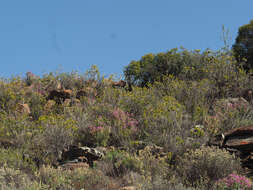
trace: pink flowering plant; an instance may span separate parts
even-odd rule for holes
[[[115,122],[113,123],[116,125],[118,125],[124,129],[130,129],[132,131],[137,131],[136,125],[137,127],[138,122],[137,120],[133,118],[133,115],[123,111],[124,110],[118,109],[120,108],[115,108],[112,112],[113,117]]]
[[[95,144],[98,146],[106,146],[109,139],[110,135],[108,128],[101,126],[100,126],[93,125],[89,126],[90,131],[90,135],[95,139]]]
[[[89,127],[89,131],[90,135],[94,137],[97,145],[100,146],[106,146],[110,136],[110,126],[107,125],[105,119],[101,116],[99,116],[95,121],[95,125],[90,125]]]
[[[229,98],[225,99],[221,99],[216,101],[213,106],[213,114],[211,115],[206,115],[204,120],[204,124],[209,132],[213,134],[216,134],[223,133],[232,129],[237,126],[247,125],[251,125],[252,124],[250,118],[252,117],[252,113],[249,104],[245,99],[241,98]]]
[[[119,108],[112,108],[106,112],[100,112],[94,120],[93,124],[89,126],[89,132],[92,137],[94,137],[97,145],[105,146],[109,144],[115,144],[119,145],[119,143],[123,140],[127,140],[137,133],[137,128],[138,122],[135,118],[134,120],[133,115],[132,115],[126,112]]]
[[[248,178],[247,177],[235,174],[231,174],[225,178],[221,179],[215,183],[215,189],[220,190],[248,190],[253,189],[252,181]]]
[[[133,118],[133,115],[126,112],[119,108],[114,108],[112,111],[111,115],[112,115],[111,119],[112,131],[111,131],[114,136],[119,138],[122,139],[131,137],[132,135],[137,133],[137,128],[138,122],[137,120]]]

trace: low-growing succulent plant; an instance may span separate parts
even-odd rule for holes
[[[235,174],[229,174],[228,176],[219,180],[215,183],[215,190],[239,190],[237,189],[249,190],[253,189],[253,184],[251,180],[252,179],[247,178],[247,177]]]

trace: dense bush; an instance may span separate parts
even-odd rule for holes
[[[109,152],[108,152],[106,156],[103,160],[103,162],[99,164],[99,166],[107,175],[116,177],[118,176],[122,176],[130,171],[135,172],[141,172],[142,164],[140,160],[135,156],[128,153],[124,151],[117,151],[113,150]]]
[[[244,102],[243,99],[237,99],[242,102],[237,103],[230,103],[229,100],[234,100],[229,98],[227,99],[219,99],[213,104],[212,109],[214,113],[212,116],[208,115],[205,118],[205,125],[211,134],[214,134],[223,133],[239,126],[248,126],[253,124],[253,115],[252,106],[247,103],[249,102]]]
[[[76,122],[74,120],[65,118],[60,116],[51,116],[47,117],[45,116],[39,118],[38,129],[39,130],[34,137],[32,143],[36,146],[32,148],[38,149],[38,151],[42,151],[43,152],[38,152],[39,154],[35,156],[41,155],[39,159],[53,163],[58,159],[60,155],[62,150],[72,144],[74,140],[75,131],[77,130]]]
[[[253,50],[252,46],[253,42],[253,20],[251,20],[249,24],[244,25],[239,28],[237,38],[236,36],[236,40],[233,46],[233,52],[238,62],[245,62],[245,64],[243,66],[246,71],[253,69],[253,55],[252,57]]]
[[[193,186],[197,186],[198,184],[205,183],[209,188],[216,181],[221,178],[225,177],[231,173],[236,172],[240,173],[241,169],[240,162],[235,156],[224,150],[221,150],[215,147],[203,147],[203,148],[191,151],[185,153],[182,158],[179,159],[177,170],[179,175],[184,178],[184,183]]]
[[[92,189],[96,190],[105,189],[116,189],[113,185],[112,181],[100,171],[93,170],[83,169],[80,168],[73,171],[71,170],[67,170],[63,171],[62,169],[57,169],[50,167],[42,167],[40,171],[37,175],[39,181],[41,181],[43,185],[44,183],[50,189],[56,189],[54,190],[61,189],[65,190],[72,189],[82,189],[87,190]]]
[[[186,57],[185,55],[184,57],[184,52],[180,52],[179,53],[177,49],[173,49],[165,53],[160,53],[156,55],[152,54],[148,54],[142,57],[141,60],[137,61],[133,61],[125,68],[124,73],[128,81],[131,83],[142,87],[147,86],[148,83],[152,83],[157,80],[158,80],[164,75],[172,74],[177,75],[179,74],[185,61]]]
[[[22,190],[24,189],[29,190],[33,190],[37,189],[38,190],[43,189],[47,189],[48,187],[48,186],[32,180],[27,174],[23,173],[22,172],[22,171],[18,169],[14,169],[10,168],[5,165],[5,166],[0,167],[0,189],[11,190]]]
[[[13,114],[14,116],[14,111],[15,111],[18,105],[19,102],[20,104],[25,97],[24,93],[23,88],[22,80],[19,78],[12,78],[12,79],[5,81],[4,80],[0,81],[0,89],[1,87],[0,96],[0,110],[1,112],[5,112],[9,114]]]
[[[163,81],[163,77],[166,76],[172,75],[177,77],[182,75],[188,79],[186,80],[197,80],[204,77],[207,72],[206,67],[212,60],[213,56],[211,55],[209,50],[205,51],[201,54],[200,50],[190,51],[183,49],[179,50],[175,48],[165,53],[159,53],[155,55],[153,54],[148,54],[144,56],[138,61],[133,61],[125,68],[124,73],[127,80],[131,83],[142,87],[147,86],[149,82],[152,84],[156,81]],[[189,72],[189,69],[197,71],[198,72]]]

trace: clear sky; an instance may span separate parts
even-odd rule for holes
[[[195,49],[209,49],[216,50],[223,46],[222,37],[222,24],[229,30],[233,45],[239,26],[249,23],[253,16],[253,0],[135,0],[0,0],[0,77],[9,77],[15,75],[23,76],[28,70],[38,75],[56,71],[65,72],[78,71],[81,75],[93,64],[97,65],[101,73],[106,75],[113,74],[121,75],[124,68],[133,60],[137,60],[147,53],[165,52],[169,49],[182,46],[190,50]]]

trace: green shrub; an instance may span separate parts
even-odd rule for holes
[[[96,141],[95,137],[90,134],[90,127],[92,124],[92,119],[90,116],[91,112],[89,112],[89,108],[90,104],[87,104],[87,106],[85,106],[85,109],[81,107],[76,107],[70,110],[66,110],[65,112],[65,116],[73,121],[75,121],[76,131],[75,130],[74,142],[75,144],[79,144],[80,143],[82,145],[93,147],[96,145]]]
[[[37,174],[37,180],[44,185],[45,185],[50,189],[56,190],[58,189],[67,190],[71,189],[76,190],[81,190],[79,189],[88,190],[92,189],[95,190],[108,189],[117,190],[119,187],[115,181],[107,176],[104,175],[101,171],[97,170],[80,168],[76,168],[75,170],[67,170],[57,169],[47,166],[49,167],[42,167],[38,173]]]
[[[108,119],[110,118],[110,123],[111,127],[110,134],[110,144],[115,145],[124,145],[124,143],[128,143],[127,144],[131,141],[130,140],[135,138],[135,134],[138,133],[138,122],[134,117],[133,119],[133,115],[126,112],[119,108],[113,108],[115,109],[111,110],[111,115]]]
[[[153,96],[151,89],[144,88],[134,87],[132,92],[130,92],[123,94],[120,100],[120,107],[121,107],[127,112],[132,114],[138,119],[140,119],[143,115],[147,105],[153,105],[157,103],[159,98],[160,97]]]
[[[138,152],[138,158],[141,162],[142,164],[141,173],[149,183],[154,183],[152,182],[158,178],[160,178],[163,180],[169,180],[169,179],[173,174],[173,173],[170,167],[170,163],[172,154],[170,153],[160,156],[154,153],[151,146],[148,146],[141,150]]]
[[[76,85],[79,81],[79,77],[77,73],[76,72],[73,72],[69,73],[59,73],[56,77],[56,81],[57,79],[60,83],[62,88],[65,89],[74,89]],[[78,84],[77,86],[79,86]],[[80,86],[82,86],[81,84]]]
[[[36,164],[33,160],[29,159],[30,160],[24,160],[23,158],[24,154],[24,150],[22,149],[16,149],[12,148],[6,149],[1,148],[0,151],[0,167],[7,166],[8,168],[19,169],[27,172],[28,173],[32,173],[36,171]]]
[[[33,93],[30,98],[29,103],[30,111],[31,111],[30,115],[34,120],[38,120],[41,115],[42,117],[44,110],[43,111],[44,107],[44,106],[46,102],[46,98],[41,95],[37,93]]]
[[[110,104],[99,103],[97,102],[93,104],[88,104],[88,105],[82,116],[79,116],[79,120],[81,123],[78,124],[79,128],[79,132],[81,130],[82,137],[80,136],[83,139],[79,139],[86,145],[91,146],[106,146],[110,137],[110,130],[111,126],[110,119],[111,113],[110,115],[111,109],[112,109]],[[82,123],[83,118],[87,122],[83,122]]]
[[[198,50],[193,51],[189,51],[183,48],[179,50],[175,48],[165,53],[151,54],[151,53],[144,56],[138,61],[132,61],[124,70],[124,74],[126,79],[131,83],[142,87],[146,86],[150,83],[152,84],[158,81],[162,81],[164,76],[172,75],[177,77],[182,74],[188,80],[201,78],[204,74],[199,67],[202,67],[208,64],[210,55],[207,51],[202,53]],[[197,68],[199,73],[190,73],[182,69],[186,66],[196,70]]]
[[[21,89],[23,88],[21,80],[19,78],[17,79],[13,78],[12,80],[8,82],[4,81],[0,81],[0,89],[1,87],[0,96],[0,110],[1,112],[5,112],[9,114],[13,114],[16,110],[18,103],[21,102],[24,97],[23,91]]]
[[[25,132],[29,132],[33,130],[33,128],[31,124],[30,126],[29,119],[27,116],[22,116],[22,115],[14,117],[6,114],[0,114],[0,137],[4,137],[10,139],[16,140],[17,137],[25,131]]]
[[[70,179],[71,183],[71,186],[75,189],[81,189],[88,190],[92,189],[96,190],[107,189],[117,190],[119,187],[116,185],[115,184],[116,182],[103,174],[104,173],[98,170],[87,170],[83,169],[79,168],[81,169],[77,169],[72,172],[68,173],[68,176],[66,176]]]
[[[105,157],[104,157],[102,162],[98,163],[97,167],[103,171],[106,175],[115,177],[120,176],[122,177],[123,176],[129,172],[131,171],[134,172],[141,172],[142,164],[139,159],[135,156],[123,151],[111,150],[113,151],[108,152]]]
[[[49,166],[42,166],[40,170],[37,172],[36,177],[38,181],[42,184],[47,186],[49,190],[50,189],[57,190],[57,189],[61,189],[65,190],[69,189],[73,189],[71,182],[67,175],[71,172],[66,171],[64,172],[60,169],[56,169]]]
[[[121,97],[127,94],[127,93],[124,89],[116,88],[112,88],[112,87],[108,85],[107,87],[105,83],[104,85],[106,86],[104,88],[103,95],[98,98],[98,102],[106,104],[109,104],[113,106],[114,107],[118,107],[120,104]]]
[[[152,133],[159,132],[160,134],[165,130],[169,129],[172,124],[181,118],[184,107],[177,102],[174,97],[168,96],[161,96],[161,94],[156,93],[156,91],[151,88],[148,89],[144,88],[143,89],[139,88],[135,88],[134,91],[129,93],[122,96],[120,106],[138,120],[138,134],[141,139],[148,137],[150,141],[153,137]]]
[[[28,175],[24,173],[20,170],[18,169],[14,169],[10,168],[5,165],[1,167],[0,168],[0,189],[9,190],[37,190],[48,189],[49,187],[40,183],[36,181],[31,179]]]
[[[137,125],[138,123],[136,119],[134,119],[132,115],[126,112],[119,108],[114,107],[110,104],[101,102],[97,102],[93,104],[87,104],[86,108],[83,114],[77,112],[74,117],[78,120],[78,130],[83,132],[79,133],[79,138],[82,142],[87,145],[96,146],[104,146],[108,145],[121,146],[126,142],[128,142],[133,136],[137,130]],[[82,121],[84,118],[85,122]],[[83,140],[80,139],[81,137]]]
[[[214,108],[214,112],[215,114],[211,116],[207,115],[205,119],[205,125],[210,134],[211,135],[223,133],[235,128],[242,126],[252,125],[253,123],[253,112],[251,106],[246,103],[241,105],[237,105],[233,103],[229,103],[229,99],[219,99],[221,100],[217,100],[213,107]]]
[[[198,184],[205,183],[209,188],[216,181],[221,178],[225,177],[231,173],[236,172],[241,172],[240,160],[233,155],[228,152],[224,150],[219,149],[216,147],[202,147],[201,149],[193,150],[185,153],[182,158],[179,159],[177,166],[177,171],[179,175],[185,179],[183,183],[193,186],[197,186]]]
[[[169,181],[162,180],[158,178],[151,184],[148,183],[143,185],[145,186],[140,189],[143,190],[199,190],[192,187],[187,187],[183,185],[183,184],[179,182],[175,184],[174,183],[170,183]]]
[[[181,79],[186,80],[190,78],[190,80],[196,80],[198,81],[203,79],[207,79],[211,82],[212,86],[212,90],[209,94],[209,98],[216,98],[233,97],[240,96],[241,93],[250,86],[253,87],[250,81],[250,77],[246,73],[241,67],[239,67],[233,56],[227,53],[221,52],[223,51],[213,52],[208,50],[203,53],[207,55],[205,59],[204,64],[197,64],[193,62],[189,65],[185,65],[185,66],[181,74]],[[200,75],[202,77],[196,77]]]
[[[170,96],[174,97],[177,101],[185,107],[187,113],[191,114],[194,120],[199,121],[197,122],[202,122],[204,116],[208,111],[210,105],[207,97],[211,90],[212,86],[209,80],[205,79],[198,81],[184,81],[179,79],[172,76],[168,76],[170,77],[164,78],[163,82],[158,83],[155,83],[154,88],[155,91],[163,96]]]
[[[50,162],[56,161],[59,157],[60,155],[62,150],[72,144],[74,140],[75,131],[77,130],[76,122],[73,120],[69,118],[65,118],[62,116],[44,116],[39,118],[39,126],[37,127],[41,130],[40,131],[34,138],[32,142],[34,143],[35,147],[42,148],[43,153],[47,158],[48,156]],[[43,160],[46,158],[40,158]]]

